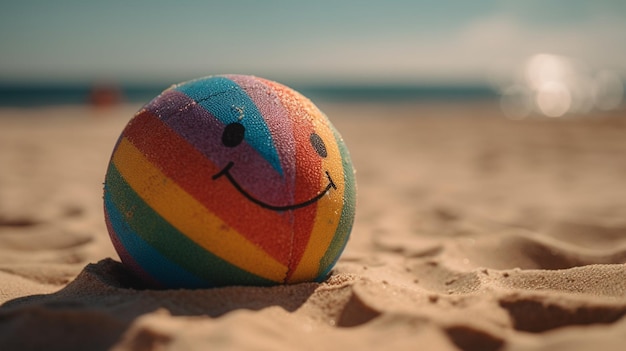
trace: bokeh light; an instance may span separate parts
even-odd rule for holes
[[[619,108],[622,104],[624,92],[624,82],[618,74],[609,70],[602,70],[594,72],[583,62],[563,56],[546,53],[540,53],[529,57],[521,67],[514,71],[513,77],[508,84],[503,85],[500,89],[501,93],[501,107],[507,117],[513,119],[522,119],[532,115],[536,115],[555,118],[570,115],[585,115],[592,112],[594,108],[605,111]]]

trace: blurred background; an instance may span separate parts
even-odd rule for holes
[[[316,99],[345,100],[494,99],[508,117],[584,115],[593,111],[619,108],[623,100],[626,68],[626,0],[486,1],[369,0],[267,1],[76,1],[25,0],[2,3],[0,15],[0,106],[34,106],[88,102],[105,105],[121,101],[146,102],[171,84],[202,76],[224,73],[253,74],[285,83]]]

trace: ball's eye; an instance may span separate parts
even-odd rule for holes
[[[245,134],[245,128],[241,123],[235,122],[227,125],[224,130],[222,137],[222,142],[225,146],[230,147],[234,147],[238,145],[243,141]]]
[[[310,141],[312,145],[315,150],[322,158],[326,158],[327,156],[327,150],[324,142],[321,137],[317,134],[313,132],[310,136]]]

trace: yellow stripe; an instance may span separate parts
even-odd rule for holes
[[[211,212],[183,189],[154,166],[131,142],[123,137],[113,157],[114,164],[127,182],[150,207],[176,228],[200,246],[227,261],[245,270],[262,277],[278,282],[283,282],[288,268],[277,261],[260,248],[253,244]]]
[[[324,171],[328,171],[337,189],[332,189],[322,198],[317,203],[317,211],[315,221],[310,238],[308,242],[301,260],[296,269],[289,279],[290,283],[309,281],[317,276],[320,266],[320,261],[328,249],[331,242],[338,227],[343,205],[343,196],[345,187],[341,154],[338,147],[333,133],[329,127],[322,122],[325,118],[321,115],[320,118],[313,121],[315,131],[324,141],[327,148],[327,157],[322,159],[322,175],[321,188],[324,189],[329,182]]]

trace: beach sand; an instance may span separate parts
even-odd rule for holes
[[[488,350],[622,350],[626,349],[626,110],[602,113],[584,118],[506,120],[496,104],[488,102],[418,103],[319,103],[343,135],[357,168],[358,196],[357,217],[348,246],[326,282],[270,287],[230,287],[200,290],[147,290],[123,268],[108,238],[102,211],[102,183],[112,148],[123,127],[139,106],[129,104],[102,110],[82,106],[0,110],[0,350]]]

